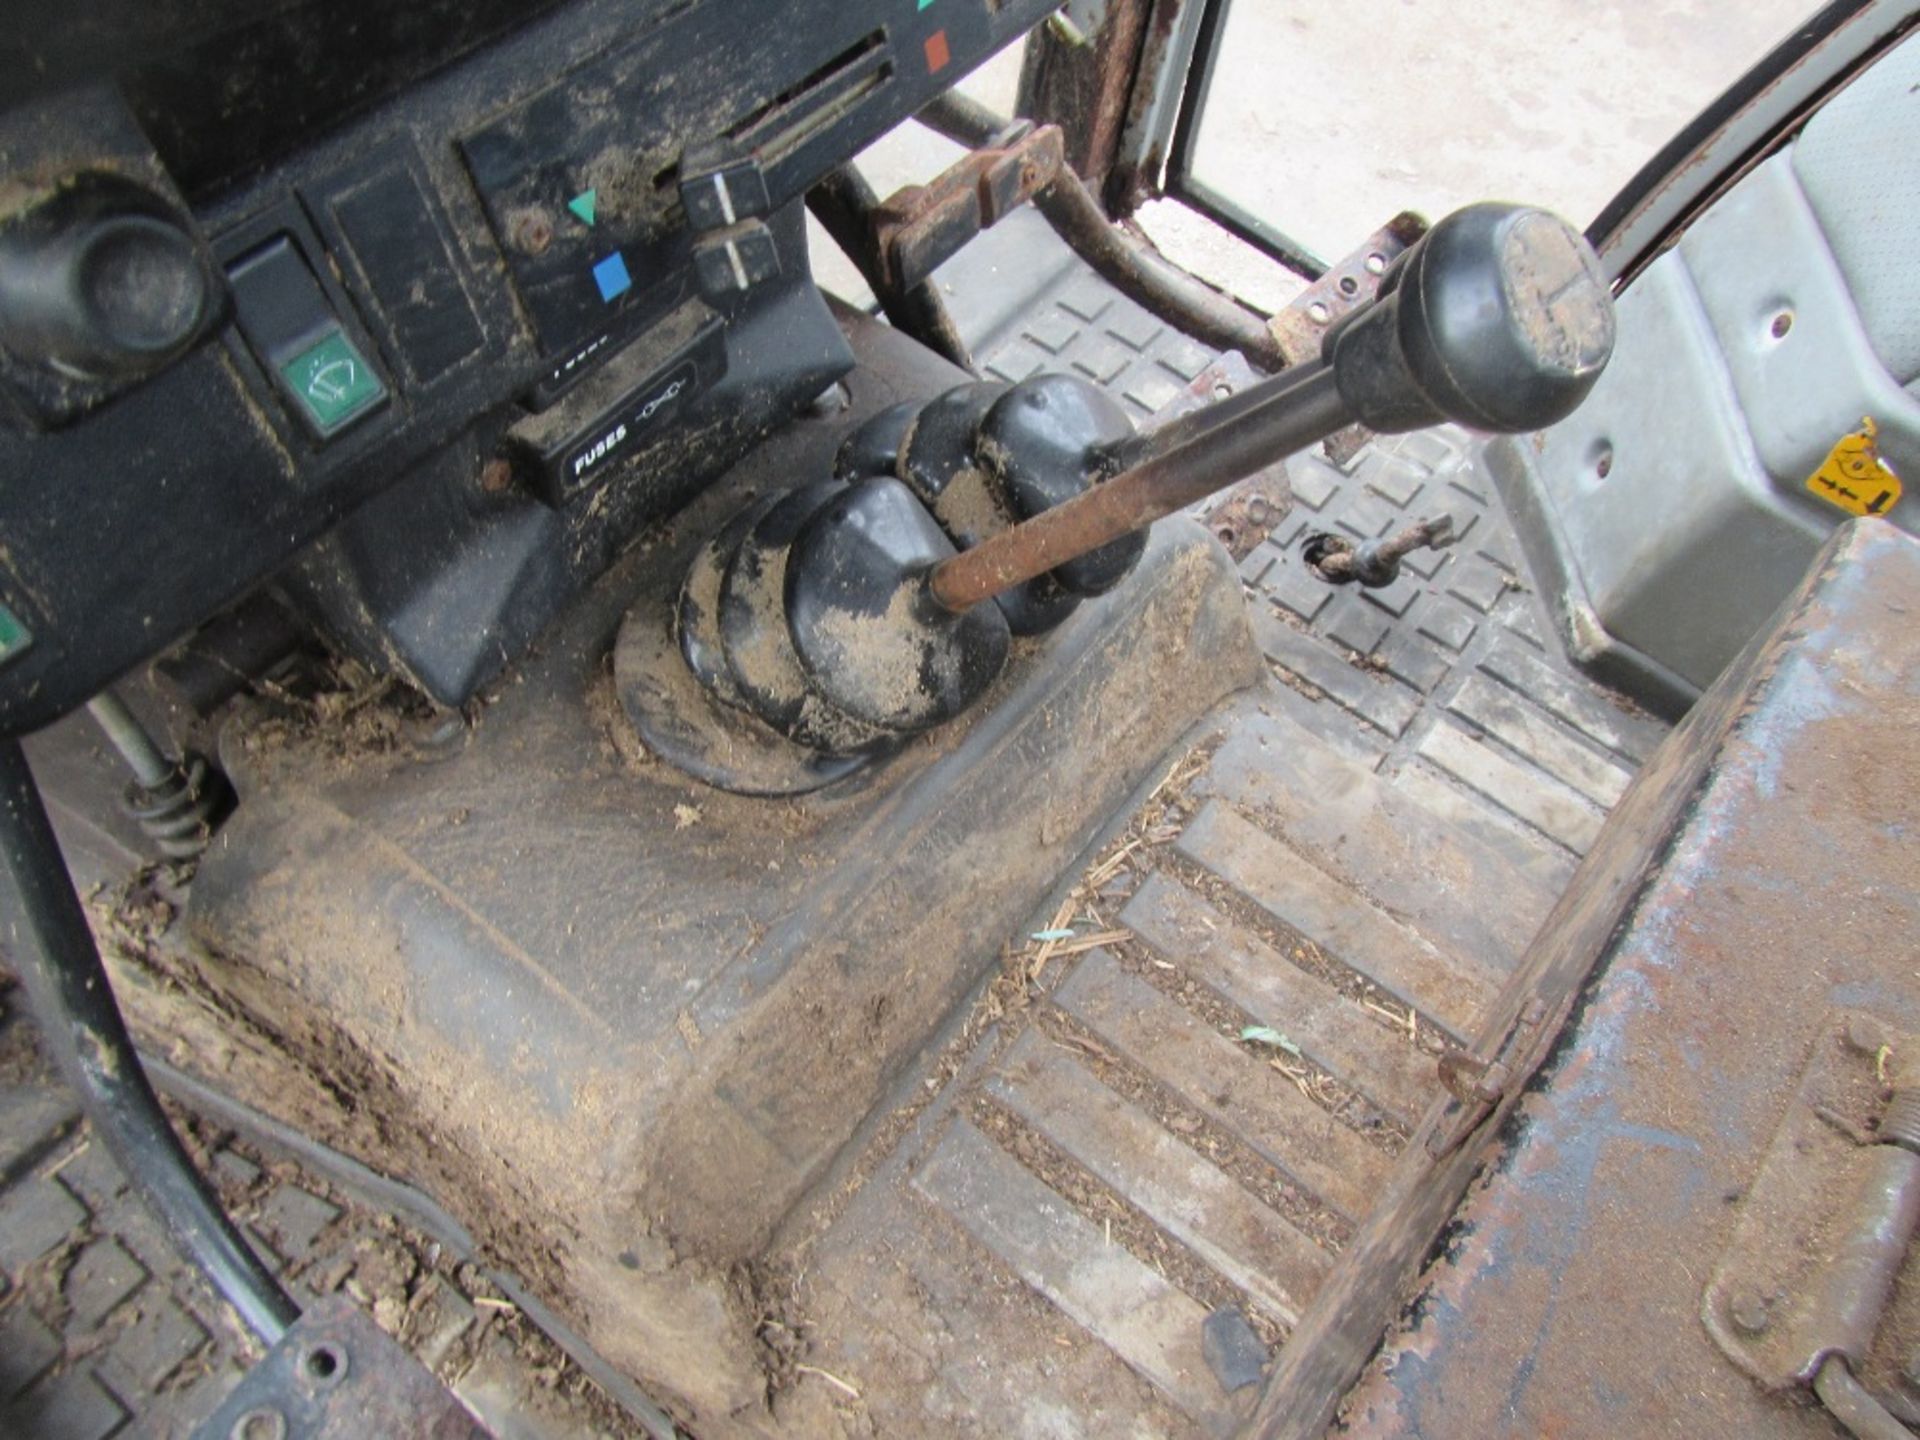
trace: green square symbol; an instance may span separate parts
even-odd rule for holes
[[[385,394],[384,385],[366,360],[343,332],[337,331],[281,367],[282,375],[322,433],[332,432]]]
[[[0,604],[0,665],[26,650],[32,643],[32,635],[24,623],[4,604]]]

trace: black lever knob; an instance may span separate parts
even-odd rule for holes
[[[1408,251],[1383,283],[1380,298],[1329,334],[1322,355],[1332,365],[1339,394],[1358,422],[1378,432],[1400,432],[1451,420],[1479,430],[1510,433],[1540,429],[1569,415],[1593,388],[1612,353],[1616,326],[1608,282],[1590,245],[1568,223],[1543,209],[1484,202],[1451,213]]]
[[[1594,386],[1611,356],[1616,328],[1610,292],[1596,257],[1579,234],[1548,211],[1485,203],[1451,214],[1397,261],[1373,303],[1342,321],[1323,342],[1323,364],[1298,366],[1157,429],[1087,453],[1107,478],[1076,496],[937,564],[928,581],[935,600],[953,612],[967,608],[1128,534],[1352,423],[1391,433],[1452,421],[1492,432],[1522,432],[1551,424],[1572,412]]]
[[[203,249],[188,226],[149,190],[121,177],[90,173],[73,178],[52,196],[0,225],[0,341],[15,358],[84,380],[123,381],[149,374],[173,360],[202,335],[218,312],[222,288]]]

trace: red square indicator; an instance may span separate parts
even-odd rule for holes
[[[949,64],[951,57],[948,39],[944,29],[937,31],[924,42],[924,50],[929,74],[938,73]]]

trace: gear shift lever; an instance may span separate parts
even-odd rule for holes
[[[958,612],[1193,502],[1356,421],[1372,430],[1393,434],[1451,420],[1483,431],[1518,432],[1546,427],[1571,413],[1590,391],[1611,355],[1615,331],[1612,303],[1600,265],[1583,238],[1562,219],[1538,209],[1485,202],[1456,212],[1439,223],[1391,269],[1375,302],[1349,316],[1326,337],[1320,364],[1282,373],[1228,401],[1124,442],[1107,457],[1111,479],[936,566],[929,581],[932,598]]]
[[[788,744],[807,778],[839,761],[875,754],[955,717],[984,694],[1005,665],[1013,634],[1040,634],[1125,577],[1143,551],[1147,525],[1355,422],[1389,434],[1449,420],[1483,430],[1515,432],[1546,426],[1569,414],[1588,394],[1612,354],[1615,321],[1607,282],[1587,242],[1565,222],[1539,209],[1483,203],[1448,216],[1394,264],[1375,301],[1330,329],[1319,358],[1144,434],[1105,392],[1070,375],[1040,374],[1012,386],[975,382],[876,414],[844,444],[834,474],[750,506],[697,554],[675,617],[680,651],[712,703],[759,720],[771,745]],[[645,734],[693,733],[675,715]]]

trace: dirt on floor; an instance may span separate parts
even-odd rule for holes
[[[197,1170],[212,1182],[228,1215],[244,1226],[272,1233],[271,1200],[291,1185],[337,1213],[278,1278],[300,1299],[344,1293],[451,1388],[483,1375],[493,1404],[511,1404],[516,1385],[531,1434],[553,1438],[638,1435],[641,1429],[496,1287],[478,1265],[286,1155],[260,1146],[163,1096],[162,1103]],[[43,1385],[117,1347],[140,1346],[139,1331],[164,1313],[150,1289],[96,1321],[90,1312],[88,1260],[102,1238],[117,1239],[111,1221],[91,1212],[64,1240],[34,1261],[0,1300],[0,1312],[22,1305],[61,1339],[62,1349]],[[179,1305],[214,1325],[213,1343],[196,1350],[160,1383],[135,1413],[142,1434],[184,1434],[192,1423],[173,1420],[171,1398],[191,1390],[208,1376],[260,1358],[261,1346],[225,1308],[214,1303],[203,1279],[182,1258],[161,1256],[174,1262],[154,1277]],[[0,969],[0,1090],[56,1084],[54,1068],[24,1010],[24,998],[12,976]],[[95,1143],[84,1124],[35,1168],[56,1176]],[[115,912],[138,925],[165,911],[167,902],[146,888]],[[136,1245],[136,1253],[155,1260],[148,1245]]]

